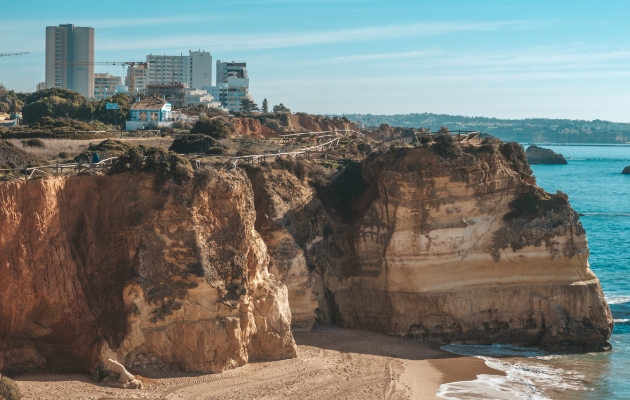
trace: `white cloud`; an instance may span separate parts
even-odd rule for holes
[[[106,39],[100,42],[99,49],[151,49],[180,48],[183,44],[187,47],[212,47],[213,51],[264,49],[293,47],[325,44],[372,41],[440,35],[476,31],[486,31],[530,27],[537,24],[530,21],[505,21],[507,22],[471,23],[462,22],[440,23],[424,23],[382,26],[354,29],[323,31],[307,33],[297,32],[280,32],[269,34],[259,34],[255,32],[236,35],[174,35],[159,37],[153,36],[136,40],[129,38],[123,42],[118,39]]]

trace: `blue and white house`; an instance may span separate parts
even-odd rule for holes
[[[131,106],[130,113],[130,120],[126,121],[126,130],[143,129],[148,126],[164,126],[171,127],[174,121],[171,108],[171,103],[157,97],[151,96],[139,101],[137,101]]]

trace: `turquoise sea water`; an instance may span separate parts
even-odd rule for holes
[[[507,346],[444,346],[445,349],[456,353],[480,357],[491,367],[504,372],[506,376],[482,375],[475,381],[444,385],[437,394],[441,399],[470,399],[630,399],[630,175],[622,175],[621,171],[630,164],[630,145],[538,145],[566,156],[568,165],[532,165],[539,186],[550,192],[561,191],[568,194],[571,205],[578,212],[582,214],[581,221],[586,230],[590,252],[589,263],[600,280],[615,320],[615,327],[610,341],[614,348],[611,352],[574,355],[551,354],[531,349],[524,349]]]

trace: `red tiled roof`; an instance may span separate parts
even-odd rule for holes
[[[131,110],[160,110],[167,102],[162,100],[162,99],[154,96],[150,96],[143,99],[135,103],[131,106]]]

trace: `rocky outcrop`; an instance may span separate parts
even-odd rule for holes
[[[220,120],[229,128],[231,136],[247,136],[261,138],[276,135],[280,133],[291,132],[313,132],[337,130],[357,130],[354,123],[344,118],[332,118],[302,113],[294,114],[282,113],[263,114],[256,118],[238,117],[228,118],[224,117]]]
[[[622,174],[630,174],[630,166],[627,167],[626,166],[622,172]]]
[[[294,224],[308,224],[301,215],[302,210],[318,203],[316,199],[314,190],[299,179],[293,174],[285,170],[273,170],[269,168],[248,169],[248,174],[254,190],[257,217],[255,226],[268,248],[270,257],[269,271],[285,284],[288,290],[289,301],[291,312],[291,325],[293,330],[309,330],[315,321],[318,304],[318,296],[312,292],[315,283],[315,273],[308,269],[302,248],[296,242],[295,236],[298,232],[303,230],[301,226]]]
[[[245,364],[248,360],[296,357],[296,348],[290,329],[291,320],[287,288],[267,271],[269,257],[264,243],[254,227],[256,217],[251,186],[244,173],[236,171],[209,171],[197,184],[156,186],[154,175],[125,173],[113,176],[93,176],[61,177],[31,180],[26,183],[4,183],[0,185],[0,280],[0,360],[4,360],[4,373],[44,367],[60,370],[89,370],[99,379],[108,379],[122,385],[134,385],[130,377],[109,367],[115,363],[125,367],[167,367],[190,371],[218,372]]]
[[[562,154],[558,154],[549,149],[542,148],[535,145],[530,145],[527,149],[525,153],[528,161],[531,164],[568,164]]]
[[[290,234],[283,236],[283,241],[266,241],[271,253],[291,247],[289,261],[304,256],[308,268],[316,273],[312,291],[318,295],[318,319],[347,327],[362,328],[425,341],[479,344],[503,343],[541,345],[553,348],[569,347],[584,350],[605,349],[614,324],[598,280],[589,267],[586,236],[578,217],[563,194],[549,194],[536,187],[522,150],[514,145],[481,145],[446,151],[438,146],[409,149],[396,149],[364,159],[360,175],[348,177],[335,189],[301,201],[283,201],[291,209],[282,211],[286,219],[282,224]],[[254,178],[261,193],[277,184],[284,172],[273,172],[264,180]],[[308,192],[303,181],[293,180],[285,197],[292,200],[294,192]],[[353,184],[358,191],[353,195],[347,191]]]
[[[258,137],[260,138],[275,134],[277,133],[268,127],[262,125],[258,119],[248,118],[230,118],[228,124],[232,129],[232,134],[236,136],[243,136]]]

